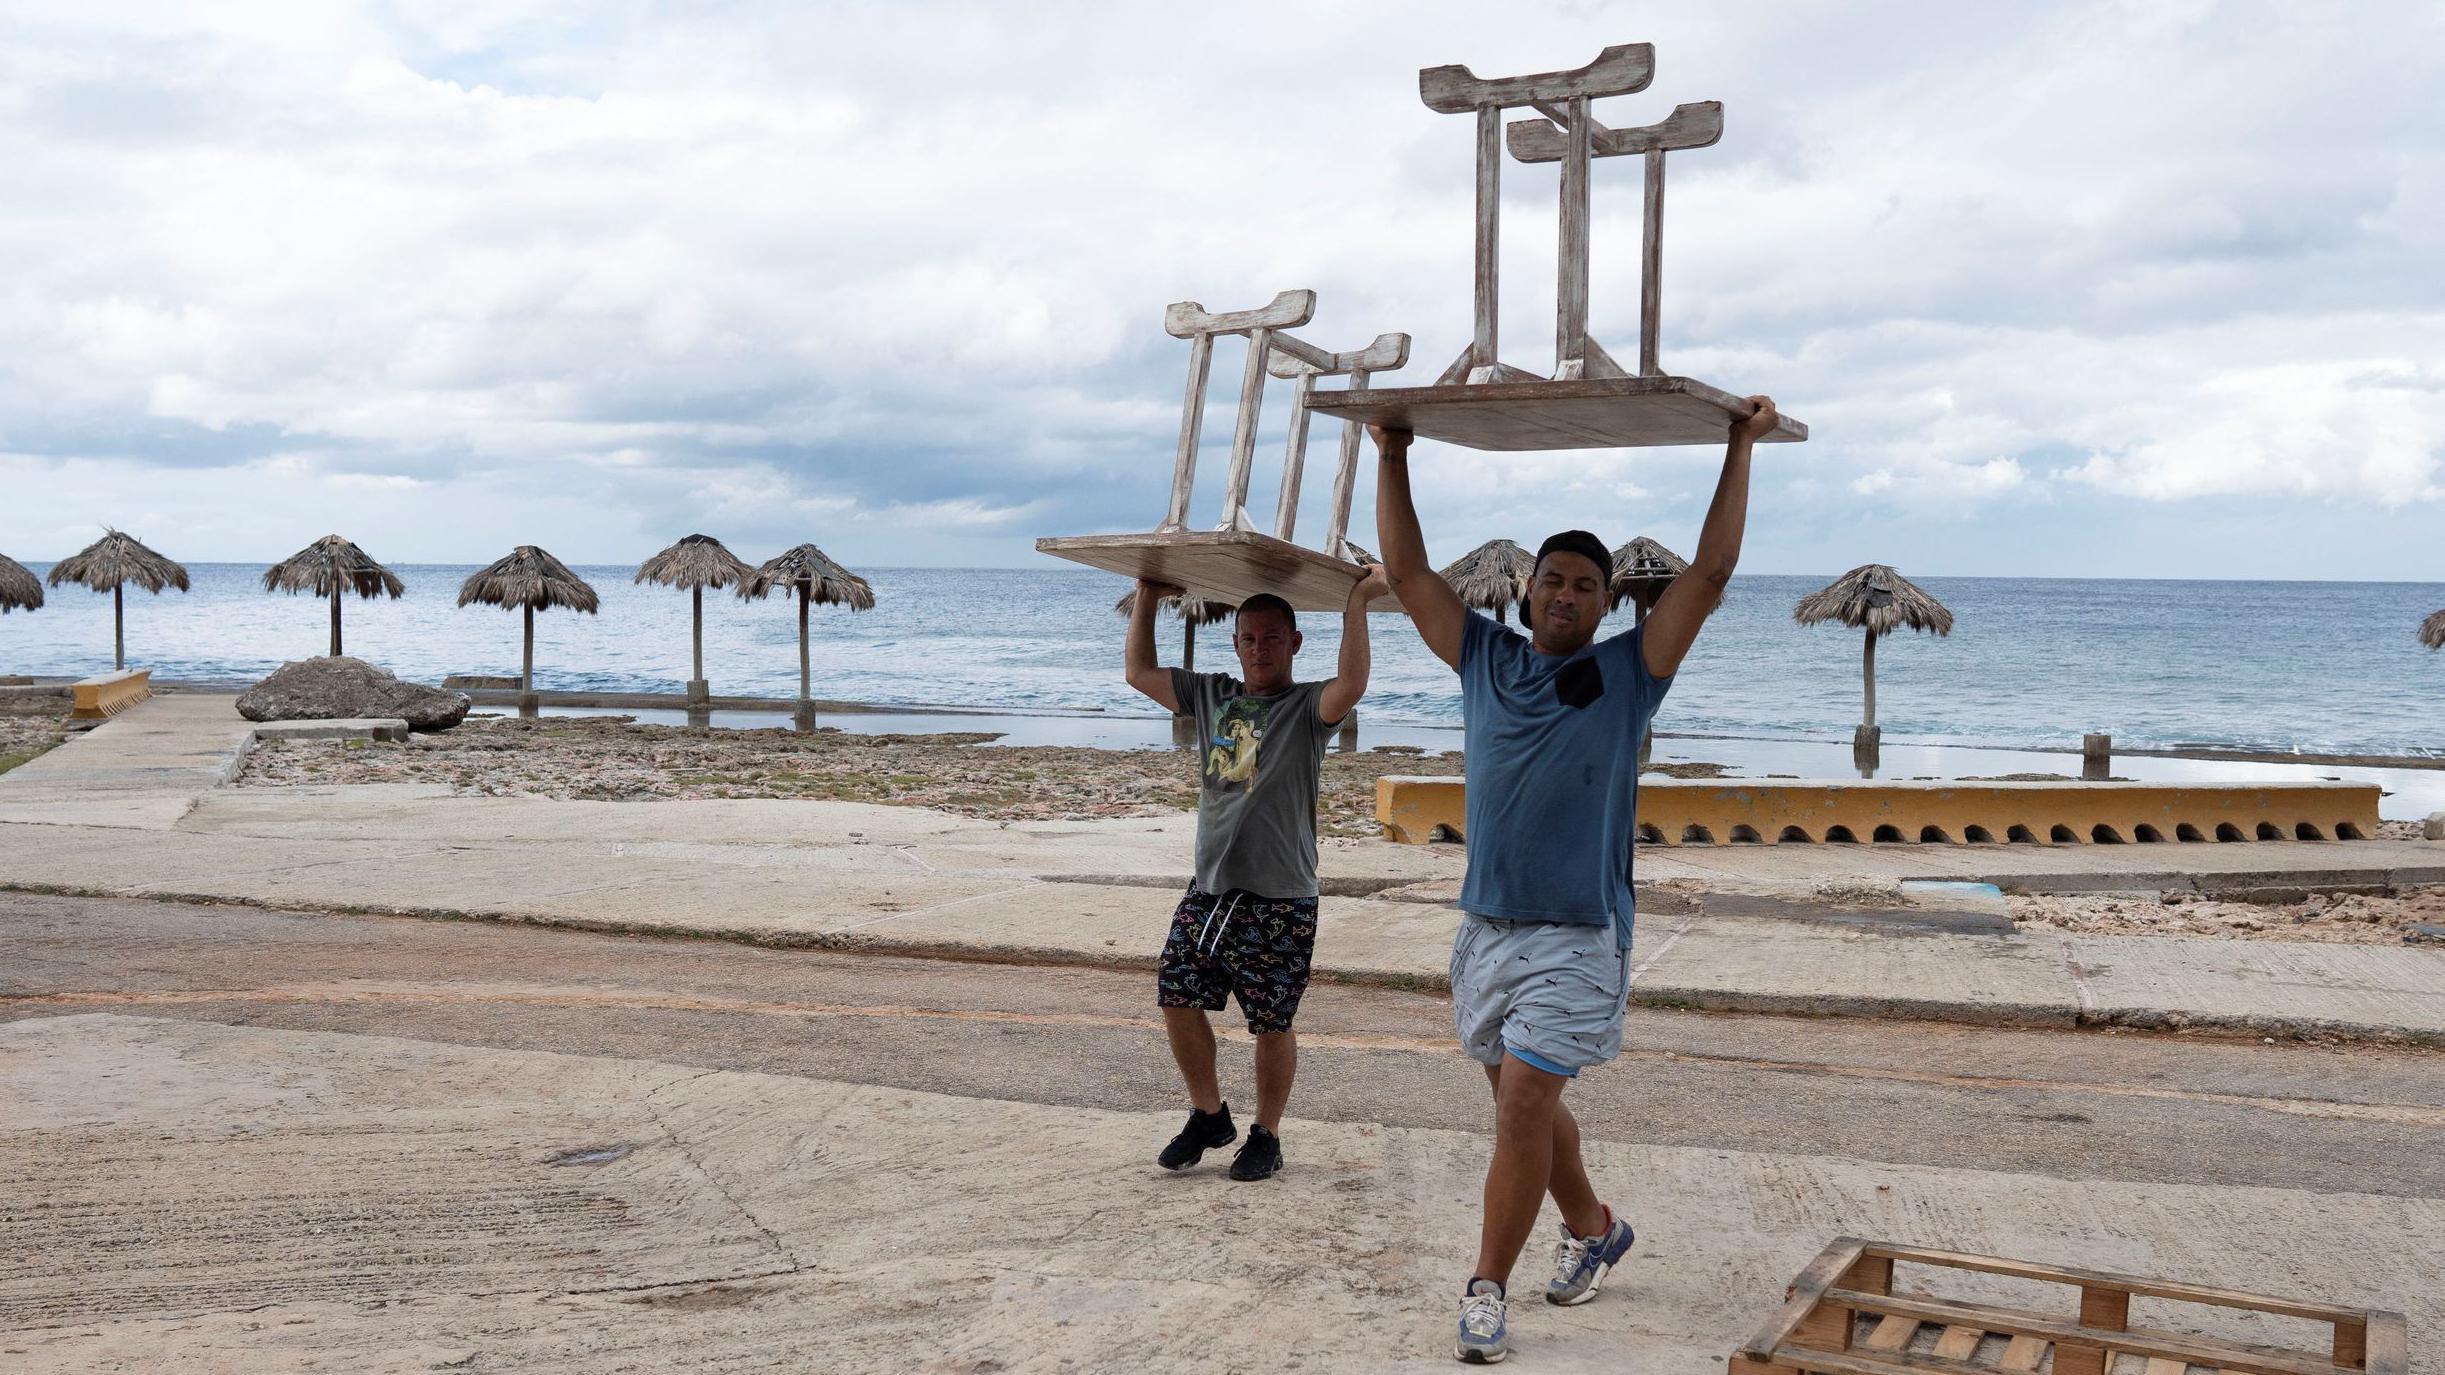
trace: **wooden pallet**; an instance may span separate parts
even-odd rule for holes
[[[1782,1311],[1728,1359],[1728,1375],[2167,1375],[2218,1375],[2407,1375],[2406,1319],[2399,1313],[2253,1295],[2202,1286],[1837,1237],[1794,1281]],[[2331,1325],[2333,1338],[2327,1353],[2241,1343],[2129,1324],[2133,1297],[2257,1312]],[[2079,1291],[2070,1315],[1947,1300],[1894,1288],[1896,1262],[2046,1282]]]
[[[1193,597],[1234,606],[1263,591],[1279,595],[1301,612],[1340,613],[1362,571],[1356,564],[1271,536],[1250,531],[1224,530],[1082,536],[1038,539],[1036,547],[1042,552],[1135,578],[1142,577],[1184,588]],[[1370,603],[1369,611],[1397,613],[1402,608],[1388,596]]]
[[[1603,448],[1725,444],[1732,423],[1750,413],[1747,400],[1690,378],[1674,376],[1633,376],[1561,381],[1534,380],[1349,391],[1315,391],[1306,404],[1311,413],[1411,430],[1420,436],[1480,450],[1514,452]],[[1806,425],[1786,415],[1760,442],[1799,442],[1809,437]]]

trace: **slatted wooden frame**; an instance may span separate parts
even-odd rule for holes
[[[2401,1313],[2278,1298],[2119,1274],[1839,1237],[1798,1275],[1780,1312],[1728,1358],[1728,1375],[2112,1375],[2122,1355],[2142,1361],[2145,1375],[2185,1375],[2195,1366],[2212,1375],[2408,1375],[2407,1328]],[[2251,1311],[2329,1324],[2333,1337],[2327,1354],[2235,1342],[2130,1325],[2130,1304],[2134,1296]],[[2071,1315],[1956,1301],[1895,1289],[1896,1262],[2046,1282],[2078,1291]],[[1978,1356],[1990,1336],[2004,1339],[1991,1361]],[[1918,1340],[1932,1328],[1932,1344]]]
[[[1322,550],[1293,543],[1309,431],[1309,404],[1319,377],[1348,377],[1350,394],[1365,394],[1372,374],[1401,368],[1408,361],[1409,335],[1382,333],[1364,348],[1332,353],[1286,332],[1311,320],[1316,302],[1312,289],[1280,291],[1266,306],[1234,312],[1211,312],[1195,301],[1174,303],[1165,310],[1166,333],[1191,342],[1190,364],[1169,503],[1164,519],[1153,532],[1039,539],[1038,551],[1123,574],[1183,586],[1194,598],[1237,604],[1260,590],[1281,595],[1300,611],[1340,611],[1362,572],[1347,533],[1359,454],[1360,422],[1345,420],[1329,528]],[[1191,531],[1187,525],[1215,337],[1243,334],[1250,340],[1238,404],[1221,523],[1211,532]],[[1293,381],[1288,443],[1271,534],[1258,530],[1246,507],[1264,389],[1268,376]],[[1398,605],[1383,598],[1375,609],[1396,610]]]
[[[1507,451],[1719,442],[1748,408],[1743,398],[1686,378],[1665,375],[1659,360],[1664,172],[1667,152],[1711,147],[1723,133],[1723,106],[1713,101],[1680,104],[1665,120],[1637,128],[1611,129],[1592,116],[1591,100],[1643,91],[1654,77],[1652,44],[1612,44],[1582,68],[1486,79],[1459,64],[1426,68],[1419,73],[1420,97],[1435,112],[1474,115],[1476,131],[1474,318],[1471,342],[1432,385],[1369,395],[1325,393],[1314,401],[1318,410],[1353,422],[1394,425],[1465,447]],[[1519,162],[1560,164],[1555,353],[1551,378],[1503,362],[1498,356],[1500,181],[1505,146]],[[1642,159],[1644,176],[1639,365],[1635,375],[1612,357],[1588,330],[1592,163],[1597,159],[1632,155]],[[1807,438],[1807,427],[1787,417],[1764,440],[1790,443]],[[1504,125],[1507,110],[1530,111],[1537,117]]]

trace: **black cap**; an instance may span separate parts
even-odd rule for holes
[[[1544,541],[1537,553],[1536,562],[1539,567],[1548,555],[1558,551],[1575,553],[1587,558],[1599,568],[1604,582],[1609,585],[1613,571],[1611,554],[1596,536],[1584,530],[1567,530],[1553,535]]]

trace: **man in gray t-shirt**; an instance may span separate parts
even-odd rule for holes
[[[1158,1006],[1193,1107],[1187,1124],[1157,1157],[1166,1169],[1181,1170],[1237,1136],[1216,1075],[1216,1046],[1208,1015],[1236,995],[1256,1044],[1257,1116],[1230,1172],[1240,1181],[1268,1178],[1282,1166],[1278,1129],[1296,1068],[1294,1018],[1309,979],[1318,907],[1316,819],[1322,757],[1329,737],[1364,693],[1369,670],[1366,605],[1389,588],[1378,571],[1355,583],[1344,611],[1337,676],[1324,682],[1293,682],[1292,661],[1302,643],[1292,607],[1266,593],[1242,603],[1233,622],[1239,677],[1162,668],[1156,661],[1152,628],[1155,605],[1173,589],[1141,580],[1128,631],[1125,675],[1133,687],[1196,725],[1201,786],[1194,877],[1173,916],[1158,969]]]

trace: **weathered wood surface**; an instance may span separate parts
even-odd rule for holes
[[[1283,470],[1279,486],[1273,534],[1280,540],[1292,540],[1303,479],[1309,424],[1308,401],[1314,390],[1317,373],[1310,369],[1298,377],[1295,383]]]
[[[1686,377],[1644,376],[1595,379],[1316,392],[1308,406],[1316,414],[1410,430],[1421,436],[1477,449],[1503,452],[1725,443],[1732,423],[1750,413],[1747,400]],[[1761,442],[1795,442],[1807,439],[1807,425],[1785,414]]]
[[[1196,460],[1201,436],[1204,402],[1210,369],[1213,335],[1199,334],[1192,338],[1192,351],[1182,420],[1176,448],[1174,480],[1165,518],[1159,529],[1178,530],[1184,528],[1193,488]]]
[[[1600,124],[1591,123],[1590,153],[1597,158],[1701,148],[1718,143],[1723,130],[1723,107],[1720,101],[1680,103],[1667,118],[1652,125],[1612,130]],[[1512,121],[1505,133],[1510,154],[1522,163],[1544,163],[1562,160],[1568,153],[1567,132],[1549,112],[1546,118]]]
[[[1440,375],[1439,384],[1469,384],[1528,379],[1534,375],[1499,361],[1499,281],[1500,183],[1502,152],[1502,115],[1499,107],[1490,106],[1477,110],[1473,258],[1474,308],[1471,344]]]
[[[1337,558],[1355,561],[1355,554],[1347,538],[1347,531],[1353,505],[1356,476],[1360,459],[1360,440],[1362,425],[1345,420],[1341,438],[1324,551]],[[1361,369],[1353,373],[1348,389],[1350,393],[1367,391],[1369,386],[1369,370]]]
[[[1316,293],[1311,289],[1292,289],[1279,292],[1266,306],[1241,311],[1220,313],[1208,312],[1198,301],[1175,302],[1165,309],[1166,332],[1181,339],[1262,329],[1294,328],[1310,322],[1316,305]]]
[[[2211,1375],[2356,1375],[2400,1372],[2408,1365],[2403,1319],[2395,1312],[2265,1296],[2134,1276],[1839,1237],[1797,1280],[1782,1311],[1729,1358],[1733,1375],[2032,1375],[2050,1358],[2052,1375],[2116,1375],[2118,1362],[2141,1375],[2174,1375],[2201,1366]],[[2217,1306],[2332,1323],[2332,1355],[2130,1324],[2133,1296]],[[2077,1315],[1895,1292],[1889,1267],[1895,1262],[2001,1275],[2062,1285],[2077,1293]],[[1826,1269],[1844,1254],[1860,1257],[1840,1284],[1826,1284]],[[2005,1340],[1992,1364],[1977,1357],[1992,1337]],[[1933,1345],[1918,1351],[1912,1334],[1936,1328]],[[1871,1263],[1888,1267],[1881,1276],[1865,1270]],[[1855,1340],[1854,1314],[1867,1326]]]
[[[1215,335],[1245,332],[1250,341],[1236,418],[1223,518],[1227,528],[1253,529],[1253,522],[1246,516],[1246,498],[1267,365],[1283,338],[1277,331],[1311,320],[1317,299],[1313,289],[1281,290],[1266,306],[1232,312],[1213,313],[1194,300],[1167,305],[1164,318],[1166,333],[1192,341],[1192,354],[1175,459],[1174,480],[1161,531],[1184,530],[1192,492]],[[1295,349],[1311,354],[1322,353],[1294,340]]]
[[[1064,537],[1037,540],[1038,551],[1133,578],[1144,578],[1184,588],[1191,597],[1235,605],[1262,591],[1281,596],[1300,612],[1338,613],[1346,607],[1351,589],[1364,572],[1355,564],[1254,531],[1219,530]],[[1369,605],[1372,612],[1399,612],[1397,600],[1383,596]]]
[[[1272,335],[1268,366],[1271,376],[1296,380],[1285,459],[1273,533],[1281,540],[1292,540],[1303,479],[1309,424],[1308,402],[1320,377],[1349,376],[1352,390],[1365,390],[1372,371],[1398,369],[1407,363],[1410,339],[1406,333],[1383,333],[1362,349],[1331,353],[1280,333]],[[1333,516],[1323,550],[1338,558],[1349,558],[1345,536],[1357,460],[1358,426],[1345,421],[1335,482]]]
[[[1555,363],[1552,375],[1555,380],[1577,380],[1592,376],[1619,375],[1618,367],[1609,372],[1589,368],[1589,226],[1591,203],[1589,140],[1591,120],[1586,97],[1574,97],[1564,105],[1566,142],[1569,152],[1560,169]]]
[[[1431,109],[1444,113],[1462,113],[1491,106],[1496,108],[1560,101],[1575,97],[1599,97],[1632,93],[1645,89],[1654,75],[1654,48],[1649,42],[1606,46],[1595,60],[1578,68],[1503,78],[1478,78],[1467,65],[1453,64],[1422,69],[1419,74],[1420,99]]]
[[[1373,372],[1396,370],[1407,364],[1411,340],[1409,334],[1394,332],[1379,335],[1363,349],[1329,353],[1287,335],[1276,334],[1273,338],[1274,356],[1269,363],[1270,376],[1289,379],[1311,371],[1323,376],[1345,375],[1361,371]]]
[[[1246,497],[1252,474],[1256,433],[1259,422],[1272,329],[1260,326],[1251,330],[1234,430],[1231,467],[1226,486],[1221,527],[1233,529],[1254,529],[1246,514]]]
[[[2242,1309],[2323,1322],[2364,1319],[2370,1310],[2310,1300],[2293,1299],[2113,1272],[1871,1241],[1867,1246],[1868,1254],[1913,1264],[1924,1264],[2093,1289],[2113,1289],[2139,1296]]]
[[[1644,153],[1644,174],[1642,224],[1639,372],[1643,377],[1661,375],[1660,346],[1662,236],[1665,183],[1665,151],[1658,147]]]

